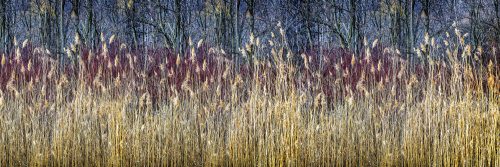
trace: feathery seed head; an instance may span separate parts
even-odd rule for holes
[[[207,63],[206,59],[204,59],[202,65],[202,69],[203,71],[207,71]]]
[[[80,37],[79,33],[75,33],[74,41],[75,45],[80,45],[81,41],[80,42]]]
[[[356,62],[356,59],[354,54],[352,54],[351,61],[351,66],[354,66]]]
[[[6,64],[6,59],[5,54],[2,54],[1,63],[2,66]]]
[[[487,67],[489,73],[493,73],[493,65],[494,67],[492,60],[490,60]]]
[[[228,76],[230,72],[230,70],[229,66],[226,66],[225,71],[224,69],[223,76],[222,75],[223,79],[227,79]]]
[[[372,48],[375,48],[376,47],[378,43],[378,39],[375,39],[372,44]]]
[[[429,38],[430,38],[428,33],[426,32],[424,36],[424,40],[425,44],[429,44],[430,40],[429,42]]]
[[[191,47],[190,54],[190,58],[192,62],[192,63],[196,63],[197,59],[196,61],[196,52],[194,48],[195,47]]]
[[[121,51],[127,48],[127,45],[124,43],[123,42],[120,46],[119,50]]]
[[[29,41],[28,39],[25,39],[22,44],[22,48],[25,48],[27,45]]]
[[[454,30],[455,34],[458,38],[461,38],[461,33],[459,29],[455,28]]]
[[[18,45],[17,37],[15,35],[13,39],[14,47],[17,47]]]
[[[427,48],[422,42],[420,45],[420,50],[423,52],[427,52]]]
[[[29,73],[30,72],[32,68],[32,61],[30,58],[27,65],[27,69]]]
[[[252,50],[252,45],[248,43],[244,45],[246,46],[245,47],[246,51],[251,52]]]
[[[119,56],[116,56],[114,60],[114,66],[117,67],[119,66]]]
[[[75,53],[77,52],[77,45],[73,44],[70,44],[71,51]]]
[[[188,46],[191,47],[193,46],[193,42],[191,36],[189,36],[188,39]]]
[[[21,52],[20,48],[16,48],[15,51],[15,58],[18,64],[20,63],[21,59]]]
[[[288,60],[291,60],[293,56],[293,53],[290,51],[288,51],[286,56]]]
[[[21,64],[21,69],[20,70],[22,74],[24,74],[26,70],[24,64]]]
[[[306,54],[302,53],[301,56],[303,59],[305,68],[308,70],[309,70],[309,63],[308,56]]]
[[[490,75],[487,80],[489,88],[493,90],[494,88],[495,90],[495,79],[493,75]]]
[[[100,35],[100,39],[102,43],[105,43],[105,37],[103,32],[101,32]]]
[[[380,71],[382,70],[382,65],[381,60],[378,60],[377,67],[377,71],[381,72]]]
[[[285,38],[286,37],[285,34],[286,36],[285,31],[284,29],[280,27],[280,29],[279,30],[282,37]]]
[[[177,54],[176,63],[176,64],[178,67],[181,63],[181,59],[179,54]]]
[[[479,56],[481,56],[483,52],[483,50],[482,46],[478,46],[476,50],[477,50],[476,54]]]
[[[103,49],[102,54],[103,56],[107,56],[108,52],[107,44],[105,43],[103,43]]]
[[[252,31],[250,34],[250,44],[254,44],[255,41],[254,40],[255,36],[254,38],[254,34]]]
[[[462,55],[462,57],[469,56],[471,56],[471,46],[470,45],[466,45],[464,49],[464,51]]]
[[[65,52],[66,50],[66,55],[68,58],[72,58],[72,53],[70,49],[64,48]]]
[[[112,44],[113,43],[115,39],[115,35],[113,34],[109,39],[109,44]]]
[[[197,44],[197,47],[198,49],[202,46],[204,39],[200,39]]]
[[[113,65],[112,61],[110,60],[108,60],[107,67],[108,69],[112,69]]]
[[[199,74],[201,73],[201,69],[199,64],[197,62],[196,65],[195,71],[198,75]]]

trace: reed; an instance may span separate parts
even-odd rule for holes
[[[498,55],[492,51],[471,52],[470,46],[463,43],[461,34],[457,29],[455,39],[446,40],[444,45],[426,37],[428,47],[418,48],[419,62],[411,63],[401,58],[398,50],[382,47],[383,43],[375,39],[370,46],[365,40],[365,51],[357,56],[344,49],[321,50],[323,58],[313,53],[294,53],[287,49],[286,39],[280,36],[269,40],[269,45],[252,36],[249,46],[242,51],[250,63],[240,64],[227,57],[222,49],[210,48],[201,40],[183,56],[167,49],[148,50],[149,58],[142,58],[143,49],[133,50],[113,36],[97,50],[92,51],[78,43],[78,38],[70,51],[75,61],[63,67],[50,58],[51,54],[40,48],[32,48],[27,41],[12,54],[2,54],[0,70],[0,166],[500,166],[500,108]]]

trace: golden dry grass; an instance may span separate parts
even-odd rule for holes
[[[292,83],[294,78],[305,75],[288,61],[283,59],[282,46],[275,44],[272,53],[277,72],[274,78],[267,74],[249,81],[228,70],[209,85],[193,81],[197,72],[186,78],[181,90],[162,96],[158,103],[154,105],[151,94],[137,91],[136,87],[143,87],[145,82],[121,86],[118,79],[101,77],[93,83],[99,86],[100,90],[87,86],[83,80],[69,80],[57,73],[55,89],[47,89],[50,85],[42,81],[34,86],[26,81],[12,82],[0,96],[0,166],[404,166],[500,166],[499,72],[497,62],[491,61],[491,65],[473,66],[466,58],[475,54],[459,56],[453,52],[466,45],[447,46],[449,54],[433,52],[420,60],[429,62],[426,72],[432,75],[439,72],[432,64],[444,63],[431,57],[447,57],[450,76],[448,82],[439,82],[433,77],[419,81],[409,67],[391,78],[379,83],[370,81],[370,72],[366,72],[366,82],[355,85],[363,93],[345,93],[332,99],[321,93],[321,87],[316,85],[298,86]],[[256,59],[254,65],[255,77],[269,72],[257,64],[266,64]],[[336,93],[350,90],[349,86],[331,82],[331,87]],[[160,87],[157,92],[166,92],[171,90],[168,86]],[[392,79],[398,77],[409,78],[405,80]],[[304,65],[309,71],[307,58]],[[482,85],[487,77],[487,86]],[[230,78],[222,82],[221,77]],[[11,80],[21,80],[14,76]]]

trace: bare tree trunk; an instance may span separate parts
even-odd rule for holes
[[[429,35],[430,37],[430,13],[431,1],[429,0],[423,0],[423,10],[422,8],[424,23],[424,35]],[[429,45],[427,42],[425,45],[425,50],[424,55],[429,55]]]
[[[233,28],[233,32],[232,37],[233,40],[232,45],[232,52],[234,53],[238,51],[238,47],[240,47],[239,22],[239,16],[240,4],[240,0],[232,0],[231,7],[232,18],[233,24],[232,23]]]
[[[79,37],[81,37],[82,36],[80,22],[81,22],[80,17],[80,0],[73,0],[72,3],[72,11],[71,16],[74,20],[75,18],[74,28]]]
[[[309,0],[304,0],[304,5],[305,11],[303,12],[305,17],[306,27],[307,42],[307,46],[310,50],[311,49],[313,48],[312,33],[312,26],[311,19],[312,15],[311,8],[310,4],[311,5]]]
[[[481,2],[479,1],[473,1],[471,5],[470,13],[471,23],[471,33],[472,43],[474,47],[473,51],[475,51],[477,47],[481,45],[481,35],[479,31],[480,27],[479,26],[480,22],[478,21],[481,17],[480,16],[479,7]]]
[[[59,20],[59,43],[60,41],[59,48],[59,53],[61,61],[61,64],[64,64],[65,62],[64,49],[65,45],[64,47],[65,42],[64,38],[65,38],[63,26],[64,22],[63,23],[64,16],[63,18],[64,12],[64,0],[58,0],[59,10],[58,14]]]
[[[249,25],[250,33],[251,34],[256,35],[255,32],[255,0],[246,0],[248,9],[247,13],[248,13],[247,17]],[[251,71],[252,74],[253,70],[252,72],[253,65],[253,57],[254,51],[255,49],[253,44],[251,44],[250,51],[246,51],[248,52],[248,61]]]
[[[249,0],[247,1],[249,17],[250,32],[254,34],[255,36],[255,0]]]
[[[2,48],[4,52],[8,51],[10,48],[9,34],[10,24],[8,19],[7,6],[8,5],[7,0],[0,0],[0,15],[1,13],[0,20],[0,38],[2,42],[1,43],[3,47],[4,48]]]
[[[358,34],[357,34],[359,30],[358,29],[357,7],[357,0],[350,0],[350,18],[351,24],[350,22],[349,39],[349,43],[350,47],[349,48],[353,49],[357,55],[359,49],[358,46]]]
[[[340,41],[341,47],[345,47],[349,48],[350,45],[346,38],[341,31],[342,16],[341,7],[337,6],[340,3],[336,0],[332,0],[330,3],[334,6],[333,9],[334,10],[332,13],[332,21],[331,25],[333,30],[332,33],[335,33],[338,38]]]
[[[175,48],[176,48],[182,53],[184,53],[183,48],[184,36],[184,22],[182,16],[182,0],[175,0],[175,5],[174,9],[176,22],[175,35]]]
[[[414,0],[408,0],[407,4],[408,10],[407,16],[408,20],[408,25],[407,44],[407,60],[410,60],[411,63],[413,59],[412,53],[411,55],[414,45],[414,36],[413,31],[414,23],[413,16],[414,18],[413,12],[414,14],[414,4],[415,6]]]
[[[500,14],[499,12],[500,4],[499,0],[494,0],[494,8],[496,20],[496,29],[499,30],[500,30]],[[495,41],[498,49],[499,46],[500,48],[500,35],[497,35],[496,37],[496,41]],[[500,33],[498,30],[497,33],[497,34]]]
[[[94,9],[93,0],[87,0],[86,4],[87,16],[87,23],[86,30],[85,32],[86,36],[84,40],[85,44],[86,44],[92,48],[94,48],[97,46],[97,42],[96,37],[98,36],[97,27],[97,21],[96,23],[95,18]]]

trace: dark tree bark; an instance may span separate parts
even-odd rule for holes
[[[58,22],[59,28],[59,53],[62,65],[63,64],[65,63],[65,57],[64,52],[65,42],[64,25],[64,6],[65,0],[58,0],[58,14],[59,24]]]
[[[10,50],[11,43],[10,30],[10,21],[7,9],[9,4],[7,0],[0,0],[0,38],[2,46],[2,50],[5,52],[9,50]]]

